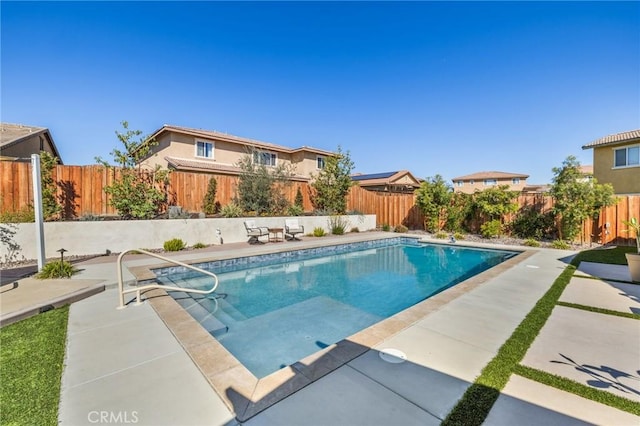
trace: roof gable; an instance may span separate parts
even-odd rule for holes
[[[59,159],[62,165],[62,160],[58,150],[48,129],[44,127],[30,126],[21,124],[5,123],[4,122],[0,124],[0,148],[6,148],[17,145],[30,139],[35,136],[42,135],[46,140],[48,142],[55,157]]]
[[[370,174],[360,174],[351,176],[352,180],[358,182],[360,186],[394,185],[407,185],[416,187],[420,185],[420,180],[416,178],[413,174],[406,170],[402,170],[400,171],[386,172]]]

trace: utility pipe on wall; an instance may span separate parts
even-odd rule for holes
[[[36,229],[36,240],[37,256],[38,272],[43,269],[45,262],[45,251],[44,228],[41,180],[41,175],[40,156],[37,154],[32,154],[31,157],[34,204],[34,208]]]

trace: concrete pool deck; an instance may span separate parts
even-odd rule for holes
[[[62,386],[59,419],[62,425],[90,424],[101,415],[119,416],[120,423],[152,424],[211,425],[311,424],[439,424],[508,337],[563,270],[572,252],[541,249],[497,272],[489,271],[474,284],[465,283],[441,293],[436,305],[403,314],[398,321],[393,321],[353,340],[347,349],[356,355],[348,360],[340,358],[340,349],[330,348],[301,362],[295,373],[289,371],[290,381],[279,376],[276,384],[262,383],[266,391],[255,388],[247,393],[242,373],[225,358],[208,356],[210,347],[189,340],[185,318],[176,313],[162,318],[151,303],[118,310],[114,259],[98,258],[81,264],[83,272],[74,278],[88,280],[101,279],[106,291],[71,305],[67,349]],[[596,423],[607,424],[637,424],[640,419],[628,413],[513,375],[484,424]],[[565,311],[568,323],[583,322],[583,314],[602,315],[558,306],[544,330],[529,351],[545,371],[558,356],[558,345],[567,338],[553,334],[554,326],[557,332],[556,311]],[[598,350],[600,364],[632,374],[638,369],[637,323],[627,323],[631,329],[630,337],[611,350],[622,352],[621,359]],[[216,247],[209,253],[182,253],[175,257],[183,261],[223,252],[235,256],[269,251],[302,248],[318,240],[306,238],[311,241],[271,244],[255,247],[244,244]],[[619,308],[637,308],[620,300],[633,301],[635,285],[620,295],[605,284],[600,293],[594,285],[592,301]],[[589,330],[589,338],[575,343],[582,354],[591,352],[608,333],[604,326]],[[385,362],[379,354],[389,349],[401,350],[408,357],[404,363]],[[214,371],[229,384],[223,393],[214,389],[207,371]],[[134,256],[125,263],[130,267],[156,263],[152,259]],[[565,293],[571,303],[590,304],[589,300],[571,301],[570,289],[577,278],[573,278]],[[291,392],[296,382],[312,376],[316,379]],[[261,409],[261,402],[270,407],[247,414],[247,407],[252,404]],[[346,242],[347,238],[325,238],[322,243]],[[275,394],[287,396],[274,404],[266,404]],[[632,396],[639,388],[632,382],[625,382]],[[198,349],[208,365],[193,355]],[[173,333],[166,324],[175,321]],[[617,320],[638,321],[633,319],[613,317]],[[591,275],[606,276],[590,270]],[[161,296],[151,300],[169,300]],[[125,280],[134,278],[126,272]]]

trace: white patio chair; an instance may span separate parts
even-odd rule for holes
[[[268,238],[269,234],[269,231],[267,227],[260,227],[256,225],[255,220],[247,220],[243,222],[247,232],[247,236],[249,237],[248,243],[251,244],[263,243],[259,239],[260,237],[265,236]]]
[[[304,226],[299,224],[298,219],[285,219],[285,237],[290,240],[300,241],[301,240],[295,236],[304,233]]]

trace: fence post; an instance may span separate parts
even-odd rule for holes
[[[44,228],[41,181],[41,177],[40,156],[37,154],[31,154],[33,190],[36,232],[37,256],[38,272],[43,269],[45,261],[45,251]]]

